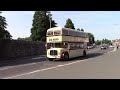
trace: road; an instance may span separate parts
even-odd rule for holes
[[[74,58],[68,61],[53,61],[51,62],[47,60],[46,56],[40,56],[27,58],[15,60],[5,61],[0,61],[0,78],[3,79],[78,79],[85,78],[83,79],[91,78],[89,79],[100,78],[120,78],[120,69],[119,71],[120,65],[120,59],[119,61],[120,55],[120,50],[113,51],[113,49],[100,50],[99,48],[94,48],[96,49],[91,49],[88,53],[86,57],[82,57]]]

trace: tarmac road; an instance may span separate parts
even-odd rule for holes
[[[74,58],[68,61],[60,61],[62,60],[54,61],[48,61],[45,55],[41,56],[27,58],[15,60],[5,61],[0,61],[0,78],[3,79],[73,79],[90,78],[120,78],[120,70],[119,72],[120,64],[120,60],[119,62],[120,54],[119,56],[120,50],[118,49],[117,51],[113,51],[113,48],[111,49],[102,50],[98,48],[96,48],[90,50],[86,57],[82,57]]]

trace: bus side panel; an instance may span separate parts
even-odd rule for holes
[[[78,57],[83,55],[83,50],[85,49],[76,49],[74,50],[70,50],[69,53],[69,58],[71,58]]]

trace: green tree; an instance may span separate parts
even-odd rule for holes
[[[84,29],[82,29],[80,30],[84,32]]]
[[[109,40],[105,38],[105,39],[102,40],[102,44],[111,44],[112,43],[111,40]]]
[[[95,41],[96,46],[97,45],[100,45],[101,44],[101,40],[99,40]]]
[[[76,30],[81,31],[79,28]]]
[[[6,29],[7,27],[6,28],[7,25],[5,17],[4,17],[0,15],[0,38],[3,39],[11,39],[12,36],[10,34]],[[2,13],[1,11],[0,14]]]
[[[30,37],[20,38],[20,37],[16,40],[20,40],[31,41],[31,38]]]
[[[33,22],[31,30],[31,36],[30,36],[33,41],[45,41],[46,39],[46,33],[48,28],[49,30],[50,26],[50,19],[51,21],[51,27],[56,27],[57,22],[56,24],[54,20],[52,20],[52,17],[48,17],[53,15],[49,12],[47,11],[36,11],[33,17]]]
[[[95,41],[95,44],[98,45],[103,44],[107,44],[111,45],[112,44],[111,40],[105,39],[101,39],[103,40],[99,40]]]
[[[92,33],[88,33],[89,40],[89,44],[94,44],[95,43],[94,36]]]
[[[76,30],[81,31],[85,32],[84,31],[84,29],[77,28],[79,29]]]
[[[68,18],[66,21],[66,25],[63,27],[68,28],[75,29],[74,24],[73,24],[71,19]]]

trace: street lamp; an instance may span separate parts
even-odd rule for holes
[[[101,41],[101,46],[102,44],[102,39]]]
[[[119,40],[117,38],[115,42],[115,47],[118,49],[119,44]],[[119,28],[119,24],[113,24],[114,26],[118,26]]]
[[[52,20],[51,16],[52,16],[50,13],[49,15],[50,27],[51,29],[51,18]]]

